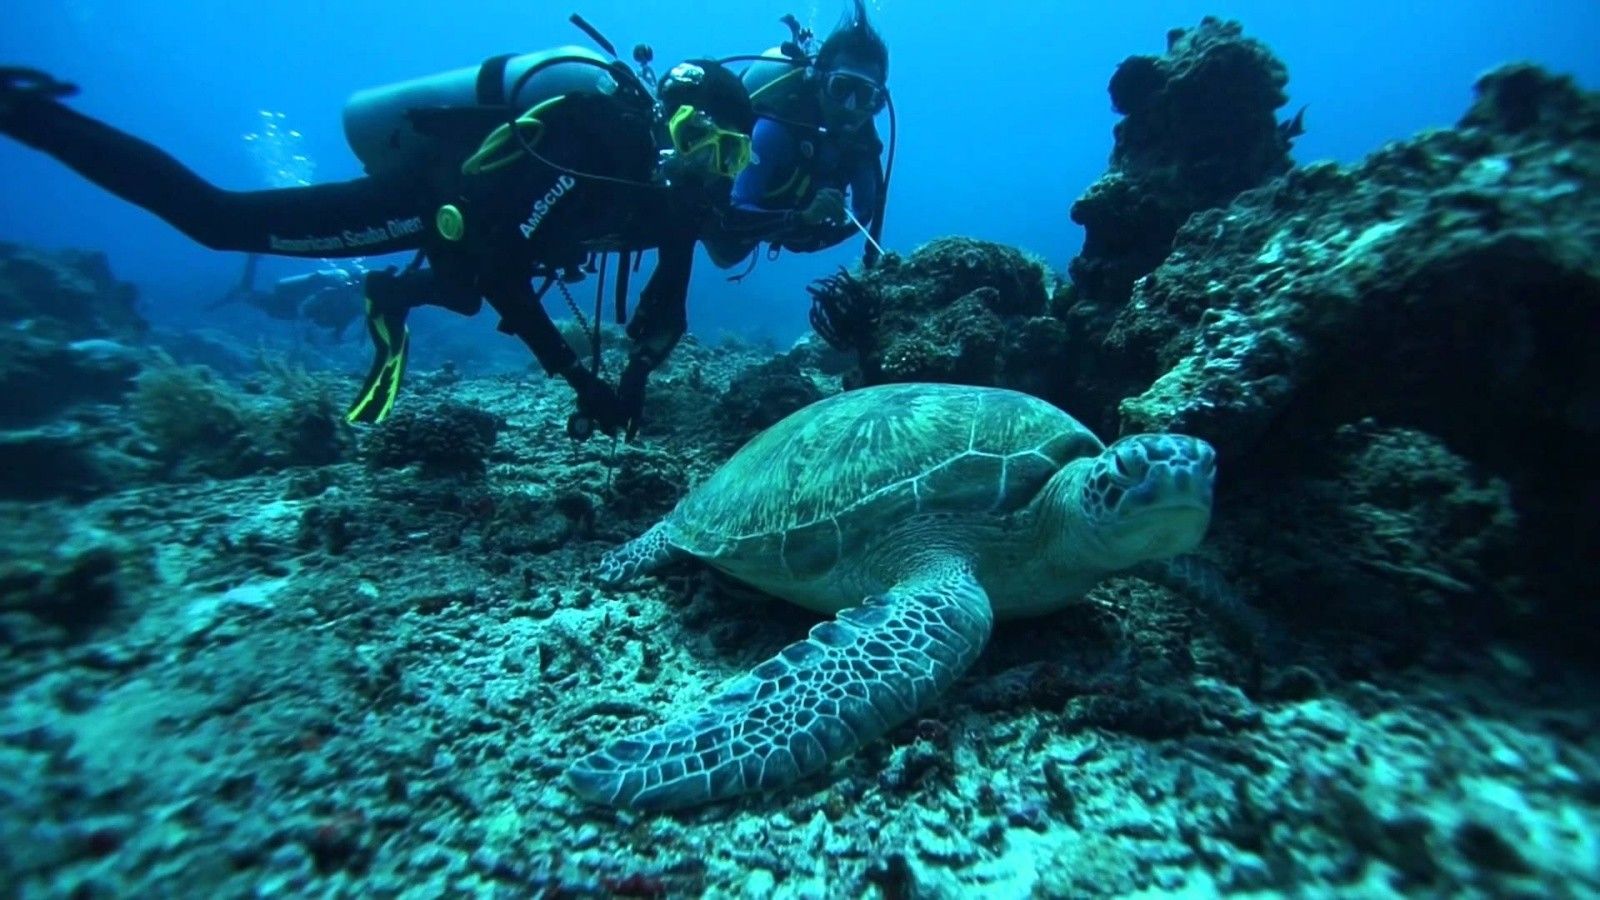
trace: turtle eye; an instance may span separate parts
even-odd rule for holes
[[[1142,460],[1132,458],[1132,454],[1136,452],[1126,447],[1120,447],[1112,454],[1114,478],[1119,482],[1125,484],[1135,482],[1142,476]]]

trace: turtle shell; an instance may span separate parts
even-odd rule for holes
[[[917,514],[1006,515],[1026,506],[1057,471],[1073,459],[1099,453],[1104,446],[1089,430],[1066,413],[1033,396],[1004,389],[929,383],[883,385],[845,392],[803,408],[752,439],[717,472],[687,495],[665,522],[670,542],[691,554],[734,570],[741,559],[791,578],[815,577],[835,565],[843,554],[886,527]]]

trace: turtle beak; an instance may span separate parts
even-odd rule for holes
[[[1201,542],[1209,526],[1210,506],[1191,503],[1177,503],[1141,514],[1140,541],[1143,545],[1139,554],[1143,558],[1165,558],[1190,552]]]

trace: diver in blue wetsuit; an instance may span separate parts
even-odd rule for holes
[[[873,119],[890,104],[887,89],[888,52],[885,42],[867,19],[862,2],[856,0],[853,11],[823,42],[813,57],[803,49],[812,36],[788,16],[792,40],[758,58],[742,77],[758,115],[752,137],[754,160],[734,182],[730,204],[704,243],[717,266],[728,268],[747,258],[763,241],[775,248],[808,253],[836,245],[863,229],[875,240],[881,226],[888,177],[880,159],[884,150]],[[868,248],[868,261],[875,259],[875,248]]]

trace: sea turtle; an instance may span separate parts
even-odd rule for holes
[[[784,786],[846,756],[928,705],[974,661],[990,636],[993,619],[1046,614],[1077,598],[1110,572],[1187,552],[1199,542],[1210,520],[1215,454],[1203,439],[1173,434],[1135,434],[1105,447],[1084,425],[1041,399],[1005,389],[924,383],[884,385],[846,392],[809,405],[757,435],[645,534],[606,555],[600,566],[600,580],[612,586],[688,555],[772,595],[836,617],[723,688],[694,713],[615,742],[578,760],[567,770],[569,787],[586,800],[631,809],[675,809]]]

